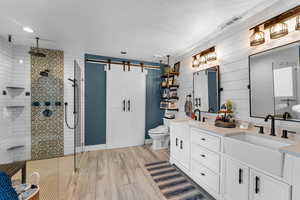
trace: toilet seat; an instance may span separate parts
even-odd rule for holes
[[[168,134],[169,132],[168,127],[163,125],[159,126],[155,128],[149,130],[148,133],[151,134]]]

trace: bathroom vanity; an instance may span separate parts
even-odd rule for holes
[[[170,127],[171,148],[170,157],[170,162],[178,167],[203,188],[218,200],[300,200],[300,142],[293,139],[285,139],[278,137],[273,137],[266,134],[263,135],[254,130],[245,131],[237,128],[231,129],[218,128],[209,123],[205,123],[188,120],[172,120]]]

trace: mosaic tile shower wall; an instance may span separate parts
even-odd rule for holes
[[[59,50],[39,49],[39,52],[44,53],[47,57],[38,57],[31,54],[31,77],[32,107],[31,111],[32,115],[31,146],[31,156],[33,160],[45,159],[62,156],[64,155],[64,109],[63,105],[64,97],[64,52]]]

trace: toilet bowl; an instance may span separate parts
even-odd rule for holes
[[[164,119],[164,125],[161,125],[153,129],[151,129],[148,131],[150,138],[151,136],[152,142],[152,149],[154,150],[165,149],[169,147],[169,127],[169,123],[167,123]]]

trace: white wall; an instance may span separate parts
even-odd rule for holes
[[[256,15],[235,24],[230,27],[226,30],[217,34],[183,55],[177,55],[173,62],[181,61],[181,66],[179,79],[180,87],[178,93],[180,98],[179,103],[180,112],[177,113],[177,117],[184,117],[184,108],[185,96],[188,94],[192,94],[192,73],[201,69],[198,68],[192,68],[192,56],[204,50],[213,46],[216,46],[216,50],[220,67],[220,81],[221,87],[225,89],[221,94],[221,103],[224,103],[228,99],[232,99],[235,105],[235,114],[238,119],[266,125],[262,120],[254,119],[249,117],[249,92],[246,86],[249,84],[248,65],[248,56],[256,52],[289,43],[293,41],[300,40],[300,32],[293,31],[288,36],[272,41],[268,38],[265,44],[252,49],[249,44],[249,28],[250,28],[297,5],[299,2],[288,0],[286,1],[280,1]],[[289,126],[290,129],[300,128],[299,123],[279,122],[276,125]]]
[[[0,105],[0,163],[6,163],[18,160],[29,160],[31,156],[31,96],[25,96],[25,92],[31,92],[31,74],[30,57],[28,53],[30,47],[9,44],[6,39],[0,37],[0,88],[1,92]],[[71,82],[67,81],[68,78],[73,78],[74,66],[74,59],[78,60],[83,72],[84,62],[84,54],[65,51],[64,54],[64,101],[69,103],[70,108],[68,114],[69,122],[73,127],[73,90]],[[64,151],[65,155],[74,153],[74,134],[73,130],[68,129],[65,124],[64,131]],[[17,86],[26,88],[19,94],[10,92],[5,96],[2,95],[2,91],[7,90],[6,86]],[[26,146],[25,147],[8,153],[7,148],[9,144],[13,145],[17,145],[21,144]],[[24,109],[20,108],[16,109],[6,109],[6,105],[25,105]]]

